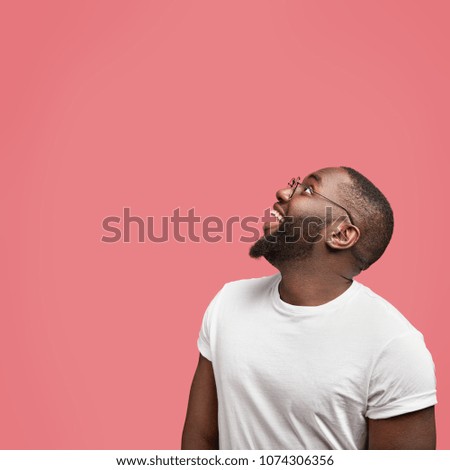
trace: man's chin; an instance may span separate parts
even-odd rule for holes
[[[255,243],[249,250],[249,256],[254,259],[258,259],[263,258],[272,265],[277,268],[279,267],[279,259],[278,261],[279,255],[275,254],[266,244],[269,242],[263,237]]]
[[[313,244],[309,243],[306,241],[298,241],[294,243],[286,243],[283,237],[278,232],[273,234],[265,235],[255,242],[249,250],[249,256],[254,259],[258,259],[263,257],[271,264],[277,268],[283,264],[291,262],[295,260],[304,259],[308,257],[312,254]]]
[[[270,245],[274,243],[275,242],[272,242],[268,241],[268,236],[264,235],[252,245],[249,251],[249,255],[251,258],[258,259],[265,256],[272,251]]]

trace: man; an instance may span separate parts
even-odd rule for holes
[[[272,214],[275,218],[264,225],[264,236],[251,247],[250,257],[264,257],[280,272],[273,276],[232,282],[225,285],[210,304],[204,316],[198,342],[200,357],[192,384],[182,442],[184,449],[436,449],[434,406],[437,402],[434,364],[420,332],[392,305],[353,278],[380,258],[390,241],[393,229],[393,214],[387,199],[367,178],[349,167],[320,169],[303,180],[295,179],[284,189],[279,190]]]

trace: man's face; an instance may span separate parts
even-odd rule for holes
[[[264,257],[272,264],[277,267],[281,264],[292,260],[304,259],[313,255],[315,246],[324,242],[325,231],[328,224],[339,217],[345,217],[345,211],[329,202],[314,192],[320,193],[334,201],[340,203],[340,196],[338,188],[338,183],[349,182],[349,178],[345,170],[338,168],[325,168],[309,175],[302,180],[303,185],[299,186],[291,198],[292,189],[288,186],[277,191],[276,196],[278,201],[273,207],[278,214],[273,220],[264,224],[264,236],[257,241],[250,249],[250,256],[254,258]],[[312,192],[304,187],[312,187]],[[283,219],[278,221],[280,214]]]

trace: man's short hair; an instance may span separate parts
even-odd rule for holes
[[[341,167],[346,171],[351,180],[350,184],[341,184],[341,188],[344,201],[344,206],[348,208],[352,215],[356,215],[354,222],[361,232],[360,238],[356,244],[351,248],[353,256],[357,261],[360,269],[365,270],[382,256],[390,241],[392,236],[394,223],[393,211],[387,199],[375,185],[362,174],[350,167]]]

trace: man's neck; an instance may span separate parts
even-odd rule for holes
[[[300,306],[318,306],[331,301],[336,298],[348,289],[352,283],[352,278],[334,272],[330,269],[321,269],[316,266],[312,267],[302,262],[300,266],[280,268],[282,279],[279,286],[279,293],[282,300],[287,303]]]

